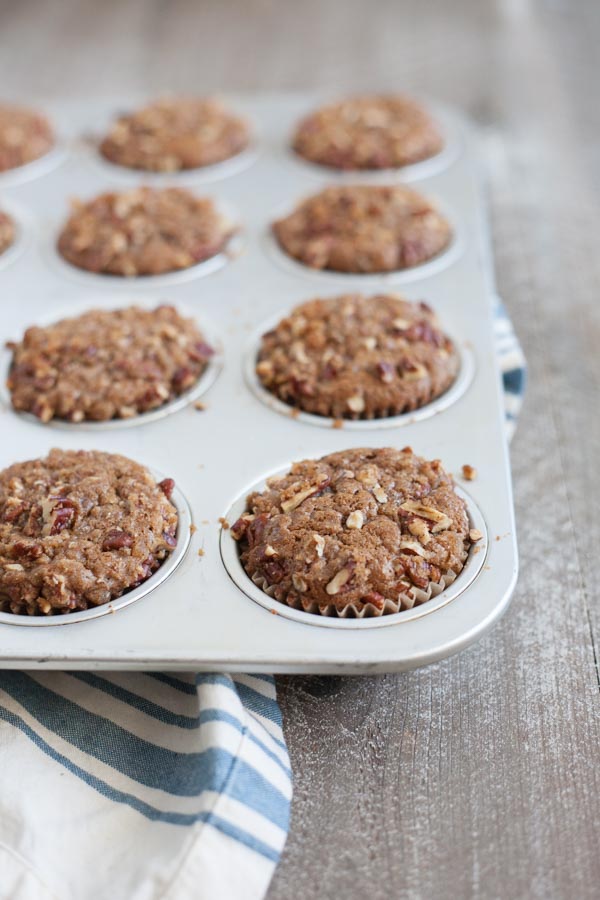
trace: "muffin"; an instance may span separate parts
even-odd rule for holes
[[[340,185],[329,187],[301,202],[291,214],[273,224],[274,236],[286,253],[305,265],[315,269],[352,273],[382,273],[405,269],[421,264],[434,257],[447,247],[451,238],[451,228],[447,221],[426,198],[406,186]]]
[[[439,153],[443,147],[443,140],[439,129],[421,105],[406,97],[398,95],[370,95],[349,98],[320,108],[301,121],[294,135],[292,145],[296,153],[311,162],[341,170],[374,170],[406,166],[429,158]]]
[[[85,203],[75,202],[71,214],[59,236],[58,251],[72,265],[90,272],[130,277],[162,274],[187,268],[215,256],[223,250],[234,231],[233,226],[219,213],[211,199],[197,197],[188,191],[176,188],[159,189],[140,187],[126,192],[102,194]]]
[[[33,110],[7,104],[0,104],[0,172],[10,170],[31,162],[43,156],[51,150],[55,142],[52,129],[47,119]]]
[[[426,303],[413,303],[393,295],[366,296],[347,294],[335,298],[311,300],[298,306],[272,330],[262,337],[255,371],[263,386],[282,401],[307,412],[337,419],[370,419],[398,415],[423,406],[442,394],[452,385],[458,373],[460,361],[452,341],[441,331],[435,314]]]
[[[295,463],[288,474],[268,479],[265,491],[249,494],[246,513],[231,527],[232,536],[239,542],[240,561],[249,577],[270,596],[292,607],[308,612],[334,616],[369,616],[397,612],[427,601],[449,585],[463,569],[471,541],[466,505],[455,491],[452,477],[445,472],[438,460],[428,461],[417,456],[409,448],[351,449],[316,459]]]
[[[100,152],[111,162],[132,169],[143,169],[147,172],[172,172],[209,166],[234,156],[248,146],[250,135],[247,123],[213,100],[194,97],[164,97],[138,110],[118,118],[100,145]]]
[[[197,168],[221,162],[239,153],[247,147],[249,142],[249,130],[246,122],[230,112],[219,103],[211,99],[181,97],[177,98],[162,98],[130,114],[119,116],[100,146],[101,154],[111,162],[130,168],[156,172],[172,172]]]
[[[53,449],[47,457],[14,464],[0,472],[0,611],[21,615],[53,615],[88,609],[107,603],[139,585],[152,575],[175,547],[178,522],[177,510],[170,499],[175,484],[170,478],[158,483],[146,468],[120,455],[96,451],[66,451]]]
[[[11,217],[0,210],[0,255],[4,252],[14,243],[15,237],[15,226]]]
[[[15,410],[33,413],[44,423],[56,418],[73,422],[94,421],[128,418],[161,407],[191,388],[201,376],[214,352],[192,319],[184,318],[171,306],[162,305],[152,311],[134,307],[109,311],[96,310],[43,327],[35,326],[27,329],[21,342],[7,344],[13,356],[7,384]]]

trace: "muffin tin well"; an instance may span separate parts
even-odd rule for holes
[[[177,543],[172,552],[152,575],[140,585],[109,602],[86,610],[59,615],[46,616],[42,615],[29,616],[0,612],[0,625],[35,627],[50,627],[80,623],[114,613],[144,597],[166,582],[169,577],[181,563],[189,546],[192,526],[192,514],[188,503],[182,491],[176,486],[171,497],[171,501],[177,509],[178,517]],[[152,474],[158,483],[165,476],[153,470]]]
[[[211,323],[206,321],[206,317],[194,309],[177,303],[177,310],[183,317],[195,319],[208,344],[216,351],[209,360],[203,373],[193,386],[168,402],[154,409],[131,417],[97,422],[85,421],[77,423],[56,418],[45,424],[32,413],[16,410],[12,407],[11,398],[6,382],[11,366],[12,354],[5,344],[0,347],[0,408],[10,412],[18,418],[44,429],[55,429],[79,434],[84,431],[96,432],[133,428],[150,424],[185,409],[188,405],[196,403],[208,393],[219,376],[224,364],[223,342]],[[153,309],[163,301],[160,295],[148,296],[137,294],[112,294],[84,295],[84,298],[45,317],[36,323],[42,326],[49,326],[63,319],[76,317],[94,309],[114,310],[131,306]],[[24,322],[20,332],[11,335],[13,340],[20,340],[29,323]]]
[[[172,275],[131,279],[85,273],[59,258],[54,246],[71,197],[88,197],[129,184],[155,183],[155,178],[95,160],[87,136],[119,108],[135,106],[139,98],[65,101],[57,111],[73,136],[67,163],[34,180],[1,190],[0,205],[30,212],[23,219],[24,251],[0,272],[3,307],[0,342],[20,337],[25,328],[104,306],[172,304],[185,315],[193,315],[209,341],[223,349],[199,412],[187,397],[170,416],[166,409],[121,423],[67,425],[60,429],[14,412],[6,401],[0,404],[0,469],[18,460],[43,456],[54,446],[121,453],[173,478],[182,493],[174,495],[181,514],[177,550],[145,584],[96,611],[59,617],[58,625],[78,621],[77,628],[15,628],[0,616],[0,667],[361,673],[411,669],[455,653],[482,635],[507,607],[516,580],[517,558],[509,465],[492,329],[493,289],[489,240],[472,128],[454,109],[440,108],[445,131],[453,136],[451,156],[443,167],[394,171],[393,180],[411,179],[422,193],[434,198],[456,229],[451,249],[423,266],[390,275],[355,275],[313,271],[287,257],[270,237],[270,221],[293,208],[299,199],[347,176],[296,159],[286,145],[297,119],[320,102],[318,97],[288,94],[229,97],[226,102],[256,124],[260,151],[246,168],[220,169],[219,180],[208,192],[241,224],[239,252],[233,262],[199,272],[207,263]],[[439,458],[465,494],[472,522],[486,537],[453,584],[420,608],[370,620],[328,620],[281,606],[248,582],[226,528],[251,487],[291,463],[352,447],[407,446],[428,459]],[[293,307],[313,297],[347,292],[382,293],[393,286],[411,300],[428,302],[462,353],[461,373],[453,388],[427,407],[392,420],[345,421],[340,429],[261,394],[252,372],[259,334]],[[160,184],[192,185],[200,195],[206,192],[193,172],[159,177]],[[463,463],[476,467],[479,476],[467,485],[460,479]],[[376,173],[376,182],[390,180],[389,173]],[[366,172],[351,180],[367,183]]]
[[[72,279],[91,290],[102,287],[115,291],[123,288],[137,290],[158,289],[167,288],[213,274],[235,260],[244,251],[244,227],[239,213],[231,203],[225,202],[217,195],[196,191],[197,196],[211,198],[217,209],[236,229],[222,251],[194,265],[158,275],[144,275],[131,278],[112,274],[92,272],[75,266],[62,256],[58,250],[57,243],[61,230],[67,221],[69,210],[65,203],[63,218],[44,223],[40,229],[41,251],[50,266],[54,267],[59,277]],[[85,199],[91,199],[92,195],[86,195]],[[105,190],[113,185],[107,185]]]
[[[223,563],[233,582],[251,599],[269,611],[303,624],[338,629],[370,629],[394,625],[413,620],[434,612],[454,600],[472,584],[484,565],[487,555],[489,538],[484,518],[480,510],[466,491],[457,486],[456,492],[466,502],[470,528],[479,530],[483,538],[471,546],[465,565],[454,581],[436,596],[412,609],[390,614],[368,617],[350,617],[324,616],[292,608],[270,596],[252,581],[245,571],[240,561],[237,542],[231,537],[230,529],[221,529],[220,549]],[[246,509],[246,498],[251,492],[264,490],[266,483],[266,478],[285,474],[289,469],[293,461],[288,466],[271,473],[243,491],[223,517],[229,523],[235,522]]]
[[[304,411],[284,402],[264,387],[256,374],[256,363],[260,347],[261,336],[275,326],[287,314],[283,310],[279,315],[263,323],[256,331],[249,342],[243,358],[244,376],[248,387],[259,400],[271,409],[295,421],[323,428],[335,428],[340,427],[347,431],[356,431],[368,433],[379,430],[396,428],[415,423],[436,415],[447,409],[457,402],[468,389],[475,375],[475,358],[470,346],[451,333],[442,325],[445,334],[452,339],[460,360],[460,367],[456,380],[443,394],[421,407],[405,413],[384,418],[336,420],[330,417],[322,416]],[[370,441],[375,438],[365,436],[365,441]]]
[[[429,195],[428,199],[434,200],[436,208],[443,214],[450,224],[452,233],[449,244],[440,252],[424,262],[417,265],[393,271],[378,273],[349,273],[335,270],[311,268],[288,254],[281,246],[272,232],[270,223],[284,217],[293,211],[299,203],[306,199],[308,192],[294,198],[291,203],[284,207],[280,205],[271,212],[268,225],[263,236],[263,245],[265,252],[273,262],[291,274],[330,286],[338,285],[342,288],[351,284],[357,290],[369,290],[401,287],[436,275],[454,264],[461,256],[465,247],[460,217],[436,196]],[[350,184],[366,184],[364,180],[355,177]],[[326,181],[322,187],[331,182]]]
[[[432,117],[436,120],[444,139],[444,145],[440,152],[426,159],[400,167],[374,170],[351,170],[343,171],[315,163],[304,158],[294,151],[290,144],[292,134],[288,135],[283,149],[302,170],[322,180],[325,176],[331,180],[348,182],[383,183],[399,180],[409,183],[434,176],[442,172],[455,162],[462,150],[462,144],[460,131],[455,120],[438,104],[426,102],[425,106]],[[328,99],[321,98],[316,105],[320,106],[332,100],[338,100],[339,95]],[[304,113],[310,113],[315,107],[310,106]]]
[[[55,146],[47,153],[36,159],[17,167],[0,172],[0,191],[27,183],[50,173],[64,162],[68,155],[68,143],[64,138],[59,136],[56,140]]]

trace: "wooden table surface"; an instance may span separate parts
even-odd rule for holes
[[[531,364],[529,392],[512,452],[521,554],[521,578],[510,611],[488,637],[459,656],[413,673],[376,678],[279,678],[279,691],[296,778],[291,833],[268,899],[355,898],[597,898],[600,892],[599,685],[595,639],[600,638],[600,611],[593,578],[600,538],[600,509],[597,468],[600,457],[600,252],[600,104],[597,96],[600,5],[596,0],[428,0],[304,0],[297,4],[266,0],[54,2],[0,0],[0,93],[37,100],[73,94],[173,90],[214,90],[394,87],[425,93],[458,104],[481,124],[490,183],[498,282]]]

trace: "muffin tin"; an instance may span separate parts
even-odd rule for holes
[[[301,197],[349,176],[303,163],[289,151],[288,138],[297,119],[320,101],[315,96],[267,95],[231,98],[229,104],[249,116],[258,137],[247,167],[224,170],[208,189],[204,172],[170,175],[164,183],[189,186],[235,210],[242,227],[239,250],[210,273],[187,270],[185,278],[129,280],[83,273],[84,278],[69,278],[53,247],[58,227],[67,215],[69,199],[156,180],[97,161],[93,143],[82,138],[123,108],[123,101],[65,103],[50,112],[69,125],[66,164],[26,184],[0,188],[0,207],[21,209],[22,253],[0,271],[3,305],[0,339],[17,339],[26,327],[101,307],[168,302],[196,317],[207,338],[223,348],[222,369],[203,392],[204,412],[189,402],[173,414],[138,418],[129,427],[72,425],[61,430],[12,411],[4,394],[0,410],[0,466],[46,454],[52,446],[120,452],[176,480],[181,517],[177,551],[144,585],[102,609],[51,619],[0,616],[0,667],[322,672],[374,672],[410,669],[455,653],[485,632],[507,607],[517,577],[517,552],[501,393],[492,335],[493,280],[490,241],[478,172],[475,135],[470,125],[451,108],[440,111],[453,146],[445,168],[422,169],[428,176],[412,182],[415,188],[438,200],[457,229],[452,256],[398,275],[366,276],[314,272],[283,256],[279,265],[269,234],[269,222]],[[376,619],[336,620],[288,609],[257,590],[238,564],[234,541],[220,522],[234,516],[249,490],[293,461],[362,446],[412,446],[419,455],[440,460],[456,477],[473,525],[485,534],[472,551],[464,571],[441,595],[412,610]],[[257,396],[248,359],[263,323],[279,317],[304,299],[355,291],[372,293],[390,291],[431,304],[462,355],[461,386],[436,401],[436,408],[382,422],[350,423],[336,429],[305,415],[285,414]],[[460,479],[463,463],[476,467],[479,476],[467,484]],[[377,173],[377,182],[404,178],[401,173]],[[370,181],[369,175],[356,173],[355,183]]]

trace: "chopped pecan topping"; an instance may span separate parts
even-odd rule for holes
[[[105,551],[127,549],[131,548],[133,546],[134,542],[133,536],[127,532],[117,529],[112,529],[106,534],[102,544],[102,550]]]
[[[320,493],[328,487],[331,479],[327,478],[318,485],[309,487],[309,488],[294,494],[289,498],[282,501],[281,504],[282,511],[286,513],[291,512],[299,506],[307,499]]]
[[[401,508],[415,515],[431,521],[435,523],[431,530],[434,534],[448,528],[452,525],[452,521],[450,517],[433,507],[424,504],[418,501],[406,501],[401,504]]]
[[[359,530],[363,527],[364,521],[364,516],[363,512],[359,510],[355,510],[349,514],[346,520],[346,527]]]
[[[351,559],[345,566],[345,567],[338,571],[325,588],[327,594],[333,596],[339,593],[352,579],[354,570],[354,564]]]
[[[158,483],[159,488],[162,490],[167,499],[171,499],[175,485],[175,481],[171,478],[166,478]]]

